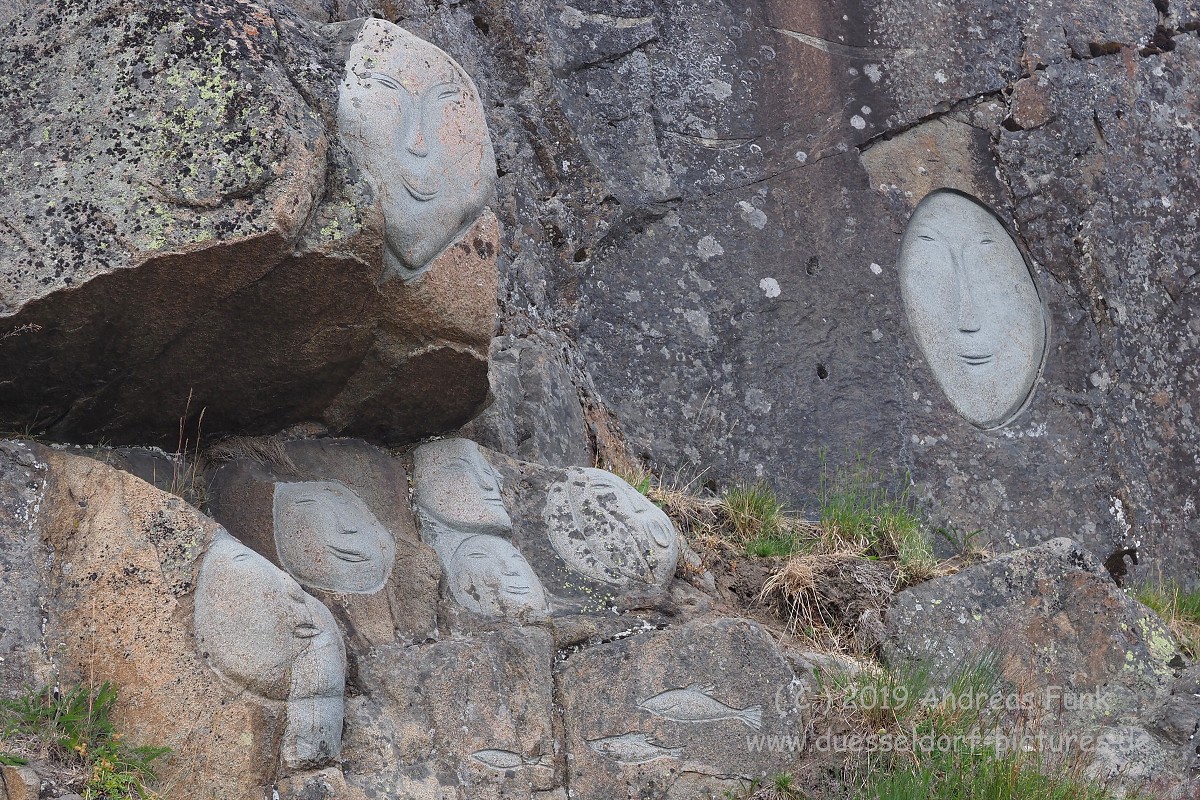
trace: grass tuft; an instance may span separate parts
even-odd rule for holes
[[[902,586],[929,579],[936,573],[937,561],[930,544],[923,534],[921,520],[915,509],[911,493],[911,478],[906,474],[890,484],[872,462],[872,455],[855,455],[846,463],[831,467],[823,451],[820,487],[820,526],[822,533],[830,542],[830,549],[856,551],[873,558],[894,558],[897,562]]]
[[[0,703],[0,763],[18,765],[45,758],[59,771],[74,777],[73,784],[85,800],[149,800],[158,796],[148,787],[156,778],[153,762],[171,752],[169,748],[126,745],[109,717],[117,700],[117,689],[107,682],[97,687],[80,685],[66,692],[50,687],[27,691],[16,700]]]
[[[1141,585],[1135,589],[1134,595],[1137,600],[1160,616],[1179,642],[1182,649],[1193,659],[1200,658],[1200,589],[1186,592],[1173,580],[1161,580],[1155,583]]]

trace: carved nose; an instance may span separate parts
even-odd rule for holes
[[[423,158],[427,156],[429,152],[423,124],[419,122],[412,127],[414,127],[412,135],[408,139],[406,146],[406,150],[411,154],[417,157]]]
[[[954,263],[958,297],[958,329],[962,332],[970,333],[979,332],[981,325],[979,319],[978,312],[970,285],[965,273],[962,257],[956,257]]]

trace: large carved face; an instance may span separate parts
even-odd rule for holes
[[[630,581],[662,586],[674,575],[680,552],[679,538],[674,526],[664,512],[626,482],[611,473],[599,469],[577,468],[568,471],[566,479],[553,485],[548,494],[546,515],[551,541],[556,551],[572,569],[596,580],[622,585]]]
[[[467,537],[454,549],[445,565],[448,582],[455,600],[468,610],[491,616],[511,616],[544,610],[548,607],[544,588],[528,562],[510,542],[498,536],[484,535],[472,535]]]
[[[388,272],[408,279],[416,276],[480,214],[494,187],[496,169],[493,150],[476,87],[459,65],[437,47],[384,20],[368,19],[352,47],[340,89],[337,115],[340,134],[357,167],[366,175],[382,205],[386,228],[384,262]]]
[[[290,700],[317,697],[341,697],[344,689],[345,654],[341,638],[332,615],[319,601],[304,592],[293,578],[226,533],[218,533],[202,562],[197,585],[194,615],[197,639],[211,666],[227,680],[269,700]]]
[[[423,522],[422,531],[425,536],[428,522],[453,532],[505,535],[513,529],[511,519],[504,505],[499,478],[494,468],[486,460],[475,443],[465,439],[444,439],[421,445],[414,453],[415,504]]]
[[[1042,300],[1024,257],[999,220],[985,206],[958,192],[942,190],[925,197],[912,215],[902,242],[899,265],[903,300],[910,325],[928,365],[954,408],[977,428],[992,429],[1008,423],[1026,406],[1039,376],[1047,350],[1048,322]]]
[[[373,593],[382,589],[393,565],[396,549],[394,537],[354,492],[339,482],[309,481],[276,484],[274,495],[274,522],[275,540],[280,563],[305,586],[334,592],[353,593]]]

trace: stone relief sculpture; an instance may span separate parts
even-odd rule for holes
[[[547,611],[548,601],[543,585],[527,561],[509,541],[497,536],[477,534],[467,537],[457,544],[443,562],[452,595],[459,604],[471,611],[488,616],[514,616]]]
[[[414,453],[415,506],[421,523],[421,537],[439,553],[452,596],[464,608],[490,617],[542,612],[548,608],[548,599],[542,583],[526,560],[507,538],[512,533],[512,521],[504,505],[499,477],[475,443],[465,439],[445,439],[423,444]]]
[[[680,759],[684,752],[682,747],[667,747],[660,744],[646,734],[632,732],[621,735],[588,740],[588,746],[606,757],[621,763],[633,765],[645,763],[662,758]]]
[[[512,533],[512,522],[503,500],[499,476],[474,442],[458,437],[425,443],[414,451],[414,472],[415,506],[422,523],[422,536],[446,533],[508,535]]]
[[[250,692],[266,701],[286,702],[287,716],[281,755],[286,766],[297,768],[320,765],[338,756],[343,722],[346,661],[345,648],[332,615],[319,601],[304,592],[295,580],[225,532],[217,533],[201,564],[197,585],[194,618],[198,646],[213,670],[237,689]]]
[[[675,573],[681,547],[677,532],[667,515],[630,485],[612,473],[592,468],[572,468],[564,479],[550,487],[545,514],[551,542],[559,556],[574,570],[592,579],[611,584],[624,585],[631,581],[660,586],[665,585]]]
[[[970,423],[982,429],[994,429],[1009,423],[1030,401],[1046,357],[1050,328],[1043,300],[1027,261],[999,219],[977,200],[953,190],[937,190],[926,197],[914,211],[903,237],[898,264],[904,307],[921,352],[950,403]]]
[[[638,708],[674,721],[692,723],[708,723],[725,720],[736,720],[755,730],[760,729],[762,724],[762,706],[753,706],[741,709],[726,705],[712,696],[715,687],[711,684],[692,684],[687,687],[667,690],[640,702]]]
[[[392,533],[384,527],[357,494],[340,482],[330,481],[278,482],[274,489],[273,512],[275,544],[281,565],[304,586],[334,592],[364,594],[376,592],[383,588],[395,560],[396,544]]]
[[[406,281],[417,276],[478,217],[494,187],[496,172],[495,159],[477,88],[461,67],[442,50],[387,21],[367,19],[351,49],[339,95],[337,114],[340,136],[358,169],[364,173],[380,201],[385,219],[385,268]]]

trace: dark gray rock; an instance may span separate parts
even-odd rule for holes
[[[566,736],[568,778],[573,797],[599,800],[632,794],[646,798],[706,796],[722,787],[737,788],[742,779],[775,775],[789,759],[788,753],[754,752],[748,741],[759,734],[803,737],[805,721],[801,712],[803,688],[770,637],[754,623],[731,618],[711,621],[695,621],[664,630],[630,631],[622,638],[567,655],[555,668],[556,696],[560,699]]]
[[[43,584],[44,569],[51,557],[41,538],[39,514],[51,512],[42,508],[47,481],[51,479],[48,466],[39,458],[35,448],[21,442],[6,440],[0,442],[0,604],[5,610],[0,626],[0,697],[11,700],[25,685],[47,679],[48,658],[43,635],[45,605],[49,600],[48,587]]]
[[[490,449],[518,459],[555,467],[590,466],[593,462],[588,441],[588,432],[579,393],[563,355],[567,345],[553,346],[552,342],[539,338],[521,338],[508,335],[495,338],[492,343],[490,361],[490,380],[494,399],[491,405],[459,433]]]

